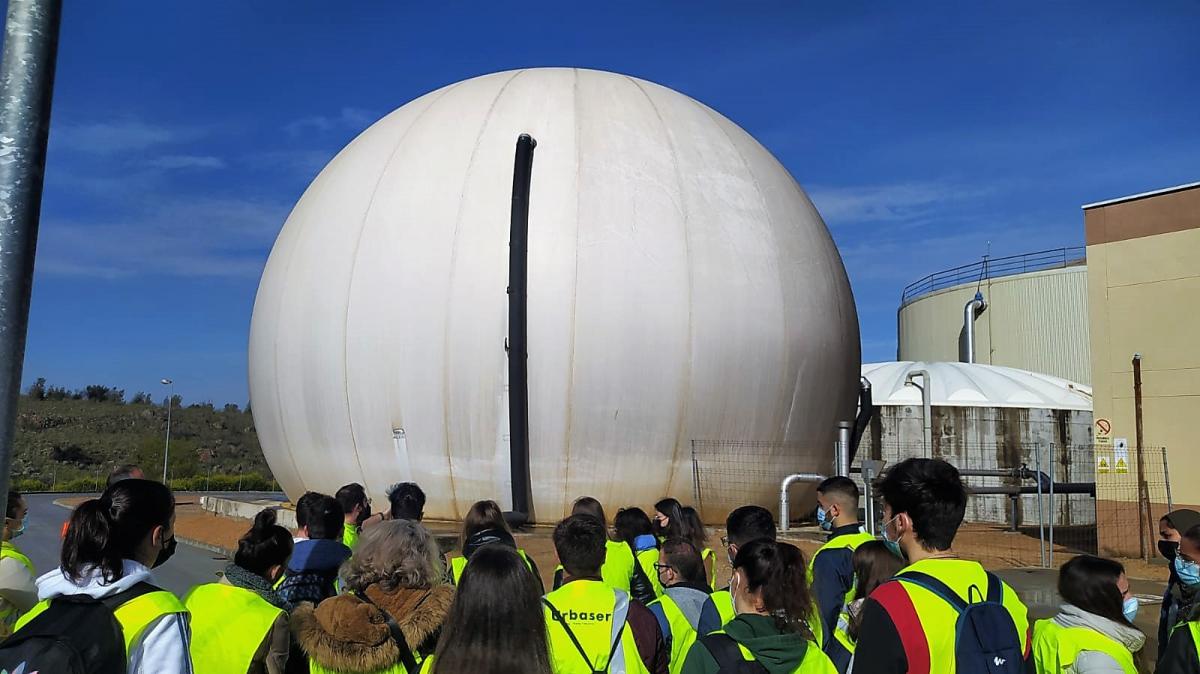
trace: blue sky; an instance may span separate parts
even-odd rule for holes
[[[78,388],[93,382],[163,394],[157,380],[169,375],[187,401],[246,402],[246,339],[257,281],[275,236],[295,201],[323,164],[371,122],[422,93],[474,75],[523,66],[581,66],[625,72],[669,86],[707,103],[747,129],[776,154],[815,200],[840,247],[856,292],[866,361],[895,358],[895,313],[902,286],[928,273],[978,259],[990,242],[993,256],[1082,244],[1081,204],[1200,179],[1200,3],[824,3],[776,2],[441,3],[273,1],[195,3],[110,1],[67,3],[63,25],[38,258],[24,375]]]

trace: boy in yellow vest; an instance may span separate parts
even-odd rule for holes
[[[3,528],[2,549],[0,553],[0,638],[10,635],[18,618],[38,602],[37,588],[34,582],[35,578],[33,563],[11,541],[25,532],[28,510],[24,499],[18,490],[9,490],[6,514]]]
[[[817,602],[823,627],[824,642],[821,646],[827,650],[840,613],[854,581],[853,552],[862,543],[874,540],[873,536],[864,532],[858,518],[859,492],[857,485],[848,477],[836,476],[827,479],[817,486],[817,520],[820,528],[829,534],[827,542],[813,554],[809,565],[812,593]]]

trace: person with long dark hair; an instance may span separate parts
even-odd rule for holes
[[[701,637],[689,650],[681,670],[683,674],[714,674],[727,671],[740,671],[743,662],[756,662],[771,672],[793,672],[797,674],[831,674],[837,670],[816,641],[809,622],[814,610],[814,602],[809,591],[804,558],[799,549],[787,543],[758,539],[747,544],[739,550],[733,564],[734,568],[730,591],[733,597],[736,616],[720,630]]]
[[[22,494],[13,488],[9,490],[0,553],[0,639],[10,635],[17,620],[37,603],[38,597],[33,563],[12,541],[24,533],[28,524],[28,509]]]
[[[654,529],[650,519],[642,509],[635,507],[619,509],[614,521],[614,527],[617,539],[626,545],[632,552],[636,561],[631,581],[630,592],[633,598],[643,604],[649,604],[664,592],[654,566],[659,562],[658,542],[653,533]]]
[[[474,503],[464,518],[460,541],[461,555],[450,559],[451,574],[453,582],[458,585],[466,567],[477,551],[488,545],[502,545],[510,547],[517,552],[536,579],[540,594],[543,589],[539,571],[533,559],[517,546],[515,540],[504,518],[500,507],[494,500],[485,500]]]
[[[541,602],[541,585],[528,570],[525,559],[512,547],[504,545],[486,545],[475,551],[460,578],[455,599],[442,630],[435,654],[426,660],[421,669],[423,674],[550,674],[551,670],[545,620]]]
[[[282,573],[293,548],[292,536],[284,527],[277,525],[275,509],[264,509],[258,513],[250,530],[241,537],[232,563],[226,566],[221,581],[197,586],[184,599],[191,616],[193,663],[201,673],[260,674],[282,674],[286,671],[291,643],[287,614],[293,606],[272,589],[274,582]]]
[[[685,506],[680,510],[688,535],[688,539],[700,553],[708,584],[711,590],[716,590],[717,586],[717,561],[715,552],[709,545],[707,529],[703,523],[698,511],[692,506]]]
[[[676,499],[668,497],[657,501],[654,507],[653,526],[654,532],[660,542],[669,538],[678,538],[689,539],[688,524],[685,520],[682,504]]]
[[[1146,636],[1132,624],[1139,606],[1136,598],[1131,595],[1124,568],[1119,562],[1090,555],[1081,555],[1070,560],[1060,568],[1058,591],[1064,602],[1055,618],[1037,621],[1034,628],[1033,659],[1038,673],[1104,674],[1117,671],[1133,674],[1149,671],[1139,656],[1146,642]]]
[[[113,483],[99,498],[87,500],[76,508],[71,518],[61,552],[61,567],[43,575],[37,581],[41,603],[18,621],[16,631],[35,622],[46,602],[62,596],[85,595],[99,599],[126,593],[132,598],[119,604],[116,615],[128,642],[126,651],[129,673],[191,674],[192,666],[189,651],[190,630],[185,607],[173,594],[155,587],[152,569],[165,563],[177,548],[174,535],[175,501],[170,489],[158,482],[132,478]]]
[[[635,564],[634,552],[623,541],[614,540],[610,534],[606,542],[606,556],[601,571],[602,581],[610,587],[630,593]],[[571,515],[582,514],[592,516],[603,524],[607,532],[608,522],[602,505],[595,497],[585,496],[577,499],[573,504]],[[556,567],[551,589],[558,589],[564,583],[564,570],[561,564]]]
[[[861,544],[854,550],[851,560],[853,571],[852,591],[844,605],[834,626],[832,638],[827,641],[825,650],[839,672],[844,673],[849,670],[856,647],[861,620],[861,610],[866,599],[878,587],[893,578],[904,566],[900,558],[893,554],[882,541],[875,540]]]

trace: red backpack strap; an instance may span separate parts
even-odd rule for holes
[[[870,600],[876,601],[887,613],[896,629],[904,649],[909,674],[928,674],[931,668],[930,655],[930,646],[915,606],[908,592],[900,581],[893,580],[879,586],[870,594]]]

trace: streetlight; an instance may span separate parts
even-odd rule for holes
[[[168,378],[163,378],[160,383],[168,387],[167,423],[166,430],[166,435],[164,451],[163,482],[164,485],[168,484],[168,469],[171,411],[173,404],[173,380]]]

